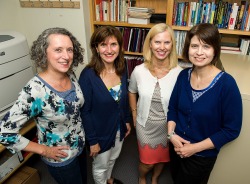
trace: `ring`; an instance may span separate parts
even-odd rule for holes
[[[183,155],[180,155],[180,158],[184,158]]]

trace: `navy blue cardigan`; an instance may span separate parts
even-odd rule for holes
[[[171,96],[169,106],[169,110],[167,116],[168,121],[173,120],[176,124],[175,131],[178,135],[192,143],[196,143],[208,138],[210,138],[216,149],[205,150],[196,154],[198,155],[208,157],[216,157],[221,147],[225,144],[235,139],[239,135],[242,124],[242,102],[240,93],[237,85],[233,77],[226,73],[224,73],[214,86],[207,91],[193,103],[192,90],[187,71],[192,69],[184,69],[179,75]]]
[[[87,141],[90,145],[94,145],[99,143],[101,149],[100,153],[104,152],[108,150],[113,146],[114,146],[116,134],[119,126],[121,135],[120,140],[124,138],[127,129],[125,124],[130,122],[130,115],[127,88],[127,78],[126,71],[123,75],[121,79],[121,89],[122,91],[120,100],[118,104],[113,98],[105,85],[99,76],[95,73],[93,69],[86,67],[81,73],[79,80],[80,85],[84,96],[85,102],[81,111],[81,116],[83,121],[83,125]]]

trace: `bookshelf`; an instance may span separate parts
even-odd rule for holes
[[[28,161],[34,153],[28,153],[23,159],[23,161],[9,173],[3,178],[0,181],[0,183],[2,183],[8,179],[14,172]],[[33,119],[31,120],[25,124],[25,126],[20,130],[20,134],[23,135],[27,134],[36,127],[36,124],[34,120]],[[0,153],[1,153],[6,150],[6,147],[1,144],[0,145]]]
[[[96,27],[100,26],[109,25],[117,27],[139,28],[144,29],[150,29],[154,24],[151,23],[146,25],[138,24],[130,24],[125,21],[97,21],[96,16],[96,3],[100,3],[102,1],[112,2],[113,1],[124,1],[128,3],[133,3],[133,6],[139,7],[143,7],[152,8],[155,10],[155,14],[165,14],[166,22],[166,23],[172,27],[174,31],[187,31],[193,26],[181,26],[173,24],[173,16],[175,8],[175,4],[177,4],[183,2],[188,2],[188,3],[190,7],[191,2],[197,2],[195,3],[205,4],[212,4],[212,2],[215,2],[215,4],[220,1],[223,2],[227,2],[232,4],[235,3],[240,6],[242,0],[202,0],[202,3],[201,2],[201,0],[156,0],[158,1],[152,0],[89,0],[90,14],[90,20],[92,33],[94,31]],[[250,39],[250,31],[240,30],[235,29],[233,30],[231,29],[219,28],[219,32],[223,35],[234,35],[239,37],[239,38],[243,37],[249,39]],[[134,56],[138,56],[143,55],[139,52],[137,52],[129,51],[125,50],[125,54],[128,55]],[[179,59],[181,59],[180,53],[179,55]],[[249,3],[250,4],[249,0],[245,0]],[[182,43],[179,45],[183,45]]]

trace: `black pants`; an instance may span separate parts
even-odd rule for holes
[[[176,153],[172,144],[170,142],[170,159],[171,159],[170,163],[170,167],[171,173],[174,183],[175,184],[207,184],[210,174],[216,161],[217,157],[207,157],[193,156],[186,158],[180,158],[180,156],[176,154]]]
[[[82,153],[82,154],[75,158],[70,164],[60,167],[55,167],[47,165],[47,167],[51,175],[55,180],[58,184],[70,184],[74,183],[79,184],[87,184],[87,162],[86,151],[85,147]]]

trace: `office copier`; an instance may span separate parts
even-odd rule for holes
[[[7,110],[12,106],[17,99],[18,95],[21,90],[25,85],[34,75],[33,66],[31,62],[29,53],[29,49],[25,36],[20,33],[13,31],[0,31],[0,119],[2,119]]]

